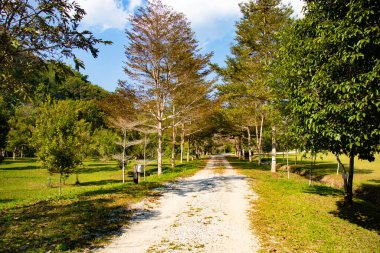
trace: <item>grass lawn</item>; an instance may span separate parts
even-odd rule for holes
[[[258,166],[246,161],[241,161],[236,158],[228,158],[233,166],[252,179],[252,186],[259,196],[258,200],[252,203],[253,210],[250,214],[253,228],[260,238],[263,252],[380,252],[380,208],[376,202],[367,200],[365,195],[356,195],[352,209],[343,206],[343,193],[341,189],[328,186],[314,181],[310,187],[307,178],[292,173],[289,181],[286,172],[271,173],[269,165]],[[358,162],[356,171],[358,179],[354,178],[356,184],[359,190],[364,185],[371,185],[373,190],[379,193],[380,187],[379,158],[375,163]],[[328,156],[314,166],[313,173],[318,176],[336,174],[336,163]],[[304,159],[300,166],[307,169],[311,162]],[[280,156],[277,162],[282,162]]]
[[[62,196],[58,196],[58,187],[59,177],[55,175],[49,175],[47,171],[39,168],[34,159],[15,160],[5,160],[0,166],[0,252],[44,252],[74,251],[102,243],[113,235],[118,234],[131,216],[130,205],[146,197],[154,199],[158,192],[154,190],[162,186],[166,182],[172,181],[177,178],[194,174],[199,169],[206,165],[204,160],[190,162],[178,165],[173,172],[169,167],[169,161],[165,161],[162,176],[156,176],[157,164],[150,164],[147,168],[147,180],[137,185],[133,183],[132,166],[129,166],[125,184],[121,184],[122,174],[116,162],[87,161],[79,176],[80,185],[75,185],[76,175],[70,175],[62,189]],[[48,177],[52,186],[48,187]]]

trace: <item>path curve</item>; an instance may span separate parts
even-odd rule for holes
[[[249,186],[246,177],[236,173],[224,156],[212,156],[205,168],[189,178],[171,185],[156,204],[144,202],[138,204],[131,226],[118,238],[114,238],[110,244],[96,252],[112,253],[126,252],[130,253],[161,252],[221,252],[225,253],[256,252],[259,248],[258,240],[250,228],[247,212],[250,206],[250,201],[258,197]]]

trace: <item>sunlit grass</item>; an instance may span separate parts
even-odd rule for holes
[[[76,185],[76,176],[72,175],[66,181],[62,191],[62,196],[58,196],[58,190],[57,185],[60,179],[55,175],[51,175],[45,170],[39,168],[34,159],[6,160],[0,167],[0,252],[37,252],[77,250],[104,242],[108,238],[121,232],[122,227],[126,225],[131,214],[130,205],[146,197],[153,199],[159,194],[156,189],[163,187],[166,182],[170,182],[182,177],[192,175],[206,164],[204,160],[190,162],[179,165],[173,171],[169,166],[168,161],[164,161],[163,175],[157,177],[157,165],[153,163],[147,166],[147,177],[145,182],[141,180],[138,185],[133,183],[133,164],[129,164],[126,175],[126,183],[122,185],[122,176],[121,171],[116,162],[87,161],[79,176],[80,185]],[[49,175],[51,179],[51,187],[47,185]]]
[[[315,181],[310,187],[307,178],[292,173],[289,181],[286,172],[271,173],[269,165],[260,166],[233,158],[228,158],[235,168],[239,168],[242,173],[254,179],[252,184],[253,190],[257,192],[259,196],[258,200],[253,203],[250,215],[253,230],[259,235],[263,252],[380,252],[380,208],[373,203],[359,198],[354,198],[354,205],[352,209],[343,206],[343,193],[341,189],[330,187]],[[367,182],[378,176],[377,171],[365,176]],[[303,159],[304,167],[309,162]],[[362,169],[375,169],[372,167],[366,167]],[[325,168],[317,163],[321,170]],[[378,186],[375,191],[380,191]]]

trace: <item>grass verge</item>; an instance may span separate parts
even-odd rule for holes
[[[190,176],[205,165],[205,161],[195,161],[177,166],[174,171],[170,169],[168,163],[163,167],[163,173],[160,177],[155,174],[156,168],[154,163],[147,168],[147,180],[137,185],[133,183],[132,172],[129,171],[126,183],[122,185],[120,169],[114,164],[89,161],[79,177],[81,182],[79,186],[75,185],[75,176],[71,176],[67,181],[63,189],[63,195],[58,197],[58,190],[54,187],[55,178],[52,179],[53,187],[48,188],[46,184],[47,172],[41,170],[35,165],[33,160],[27,160],[12,162],[8,160],[0,168],[1,191],[0,200],[4,204],[0,212],[0,252],[48,252],[75,251],[101,244],[114,235],[121,233],[123,226],[127,225],[132,213],[130,205],[146,197],[155,197],[160,194],[155,190],[164,186],[165,183],[173,181],[181,177]]]
[[[293,174],[288,180],[286,173],[271,174],[269,165],[260,166],[233,158],[229,158],[230,164],[252,179],[253,189],[260,197],[254,202],[250,217],[254,230],[261,240],[262,252],[380,252],[380,208],[372,203],[360,198],[354,199],[354,208],[347,208],[342,204],[343,194],[341,190],[315,182],[309,188],[308,180],[303,177]]]

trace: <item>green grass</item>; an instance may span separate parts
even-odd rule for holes
[[[312,186],[308,187],[308,179],[295,174],[291,174],[291,180],[287,179],[286,172],[271,174],[269,165],[259,166],[233,158],[228,158],[235,168],[239,168],[242,173],[253,179],[252,186],[259,196],[258,200],[253,203],[253,210],[250,214],[253,228],[260,238],[262,248],[262,252],[380,252],[380,208],[373,203],[362,198],[355,198],[353,208],[348,208],[343,205],[343,193],[341,189],[330,187],[318,182],[313,182]],[[365,174],[358,181],[362,184],[378,178],[379,174],[375,167],[369,167],[365,164],[365,168],[374,172]],[[314,173],[326,173],[329,169],[324,166],[330,162],[325,159],[316,165],[321,170]],[[306,166],[307,161],[303,161],[302,166]],[[377,186],[376,191],[380,192],[380,187]]]
[[[132,166],[129,166],[125,185],[121,180],[121,171],[115,162],[108,162],[88,161],[79,175],[80,185],[75,185],[76,178],[74,174],[68,178],[62,190],[62,196],[58,196],[58,190],[57,186],[59,179],[56,175],[51,176],[51,187],[47,186],[49,174],[44,170],[39,168],[34,159],[6,160],[0,165],[0,252],[44,252],[74,251],[102,243],[112,236],[121,232],[122,227],[128,224],[128,220],[131,215],[130,205],[144,198],[148,197],[154,200],[158,193],[156,189],[164,186],[164,183],[175,180],[179,177],[190,176],[205,165],[205,161],[196,161],[179,165],[172,172],[167,161],[164,165],[162,176],[156,176],[156,164],[150,164],[147,168],[147,180],[137,185],[133,183],[132,172]]]

